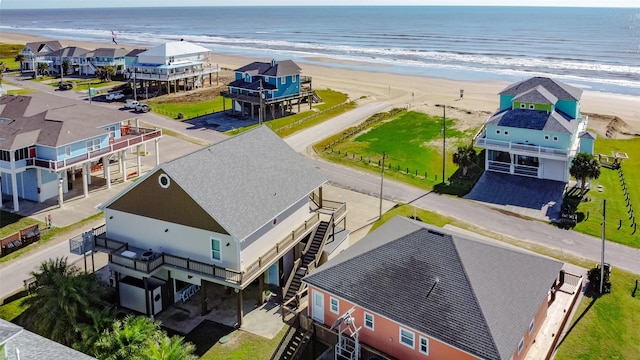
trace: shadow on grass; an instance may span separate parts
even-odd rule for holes
[[[168,329],[165,329],[170,336],[177,335],[184,336],[186,342],[190,342],[196,346],[195,354],[200,357],[202,356],[218,342],[221,338],[230,334],[237,329],[208,320],[204,320],[188,334],[184,335]]]
[[[556,348],[559,348],[575,327],[588,312],[595,303],[598,298],[594,296],[594,297],[591,298],[591,302],[589,304],[575,321],[571,326],[567,332],[562,339],[561,339]]]

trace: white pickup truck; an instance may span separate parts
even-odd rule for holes
[[[130,109],[136,109],[136,108],[139,104],[139,102],[135,100],[131,99],[127,99],[124,105],[125,108]]]

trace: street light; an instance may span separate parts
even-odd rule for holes
[[[442,128],[441,130],[443,138],[443,147],[442,168],[442,183],[444,184],[445,180],[446,162],[446,109],[447,105],[441,104],[437,104],[436,107],[442,107],[443,109],[443,113]]]

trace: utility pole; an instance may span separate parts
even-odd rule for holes
[[[263,121],[263,92],[262,79],[260,79],[259,92],[260,99],[259,100],[259,124],[262,125]]]
[[[382,210],[383,190],[384,174],[385,164],[386,152],[383,152],[382,162],[381,171],[381,177],[380,196],[379,214],[379,218],[381,218],[382,214]]]
[[[604,273],[604,268],[605,246],[605,232],[606,210],[606,199],[603,200],[602,223],[602,238],[601,261],[601,274],[599,292],[601,294],[603,293]]]
[[[443,148],[442,169],[442,184],[446,183],[445,182],[446,164],[446,105],[444,104],[438,104],[435,106],[444,108],[443,109],[443,115],[442,128],[441,130],[443,138]]]

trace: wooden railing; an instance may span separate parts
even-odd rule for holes
[[[82,162],[97,160],[106,154],[138,144],[161,136],[163,132],[159,129],[140,129],[138,131],[137,136],[128,136],[127,138],[117,141],[103,148],[99,149],[77,156],[58,161],[54,160],[36,158],[36,157],[26,159],[26,166],[34,166],[51,170],[57,171]]]
[[[283,322],[289,323],[306,307],[300,306],[304,304],[303,303],[302,299],[308,296],[308,286],[297,292],[295,296],[283,303],[281,308],[282,318]]]
[[[274,260],[289,249],[293,245],[303,236],[313,230],[320,220],[320,214],[316,213],[296,229],[279,242],[266,253],[244,269],[243,278],[250,278],[257,274],[262,269],[268,265]]]
[[[282,288],[282,299],[285,299],[285,297],[294,278],[295,278],[297,270],[299,269],[302,260],[303,259],[299,258],[294,262],[292,270],[285,285]]]

